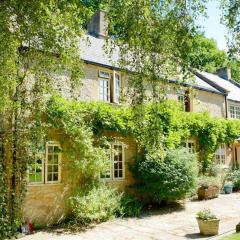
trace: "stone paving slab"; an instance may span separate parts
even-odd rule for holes
[[[205,201],[187,201],[184,208],[180,209],[166,209],[149,213],[139,218],[119,219],[100,224],[92,228],[82,232],[74,233],[69,233],[63,230],[56,230],[56,229],[45,231],[40,231],[32,235],[20,239],[23,240],[173,240],[196,239],[221,239],[222,235],[232,233],[236,225],[240,220],[240,192],[228,195],[220,195],[219,198]],[[220,219],[220,229],[219,231],[220,235],[215,237],[206,237],[200,236],[196,219],[195,218],[196,212],[204,208],[210,208]]]

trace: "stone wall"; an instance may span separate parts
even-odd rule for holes
[[[61,183],[52,184],[48,184],[28,185],[27,190],[24,206],[24,216],[28,217],[32,220],[35,225],[42,225],[40,226],[50,225],[58,223],[62,220],[70,213],[69,202],[69,197],[74,189],[76,185],[73,178],[72,178],[68,169],[69,164],[67,157],[63,155],[62,158],[61,169],[62,167],[61,176]],[[105,135],[115,137],[117,141],[121,141],[125,146],[125,177],[124,179],[112,181],[113,180],[106,181],[107,184],[120,190],[121,191],[125,190],[127,186],[133,183],[133,179],[129,170],[128,165],[133,162],[136,155],[137,149],[136,143],[129,137],[123,137],[118,134],[114,133],[105,133]],[[53,140],[56,141],[58,136],[53,136]],[[64,145],[63,148],[68,145]]]

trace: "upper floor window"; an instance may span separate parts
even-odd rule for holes
[[[236,119],[240,119],[240,104],[239,106],[237,105],[231,104],[229,105],[230,117]]]
[[[110,72],[102,71],[100,69],[99,74],[99,99],[102,101],[106,102],[119,103],[120,101],[120,93],[121,81],[120,74],[119,74],[114,71],[112,75]]]
[[[185,98],[183,94],[179,94],[178,97],[178,102],[179,102],[181,106],[181,110],[184,111],[185,111]]]
[[[181,105],[181,107],[182,111],[189,112],[191,111],[191,104],[189,91],[188,90],[183,93],[179,93],[178,96],[178,101]]]
[[[33,154],[31,162],[28,166],[28,179],[30,184],[52,183],[57,183],[61,181],[61,169],[60,165],[61,161],[61,151],[60,144],[57,142],[47,142],[45,152],[39,152],[35,154]]]
[[[121,84],[120,79],[120,75],[117,73],[115,73],[114,76],[114,89],[113,102],[118,103],[120,102],[120,82]]]
[[[108,79],[99,79],[99,96],[101,101],[109,102],[110,100],[110,80]]]
[[[225,165],[226,163],[226,149],[225,144],[221,144],[220,146],[215,153],[215,160],[216,164],[221,165]]]
[[[125,175],[125,168],[124,166],[125,162],[124,149],[124,145],[121,143],[113,143],[110,148],[109,151],[109,161],[106,167],[105,171],[100,174],[100,178],[102,179],[111,180],[115,180],[124,179]]]

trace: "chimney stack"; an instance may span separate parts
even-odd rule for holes
[[[88,33],[98,38],[104,39],[107,37],[108,33],[108,25],[107,12],[102,10],[98,10],[93,16],[91,20],[87,25]]]
[[[218,76],[226,80],[230,80],[231,78],[231,69],[230,69],[226,67],[222,67],[224,68],[217,69],[216,72]]]

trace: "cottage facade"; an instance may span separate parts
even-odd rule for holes
[[[67,202],[73,186],[71,182],[66,164],[68,160],[58,149],[66,147],[60,145],[58,139],[57,134],[53,134],[51,141],[47,143],[45,153],[45,160],[36,164],[36,168],[29,173],[29,181],[24,209],[24,215],[30,218],[36,223],[40,225],[52,224],[61,221],[69,211]],[[117,49],[110,57],[104,51],[106,28],[105,18],[104,14],[100,14],[94,17],[94,23],[90,24],[91,35],[87,35],[85,40],[80,43],[80,50],[83,62],[84,76],[82,80],[82,86],[78,93],[79,100],[88,101],[102,101],[111,104],[127,104],[126,98],[128,83],[128,76],[122,72],[118,65],[118,53]],[[195,73],[194,80],[181,84],[181,87],[174,82],[170,83],[166,90],[166,97],[170,99],[174,99],[182,104],[183,110],[187,112],[203,112],[208,111],[213,117],[220,118],[229,118],[240,119],[240,86],[231,80],[226,78],[223,72],[219,72],[219,76],[206,73]],[[99,177],[107,183],[122,190],[133,181],[132,177],[128,169],[128,163],[132,162],[137,152],[137,146],[133,139],[112,133],[118,140],[112,143],[113,152],[110,157],[110,170]],[[216,153],[215,159],[217,164],[227,167],[240,162],[240,144],[234,144],[234,146],[227,146],[223,145]],[[190,140],[185,144],[191,152],[196,144],[194,140]],[[63,93],[68,97],[68,90],[67,86],[62,86]],[[65,81],[64,75],[61,81]]]

